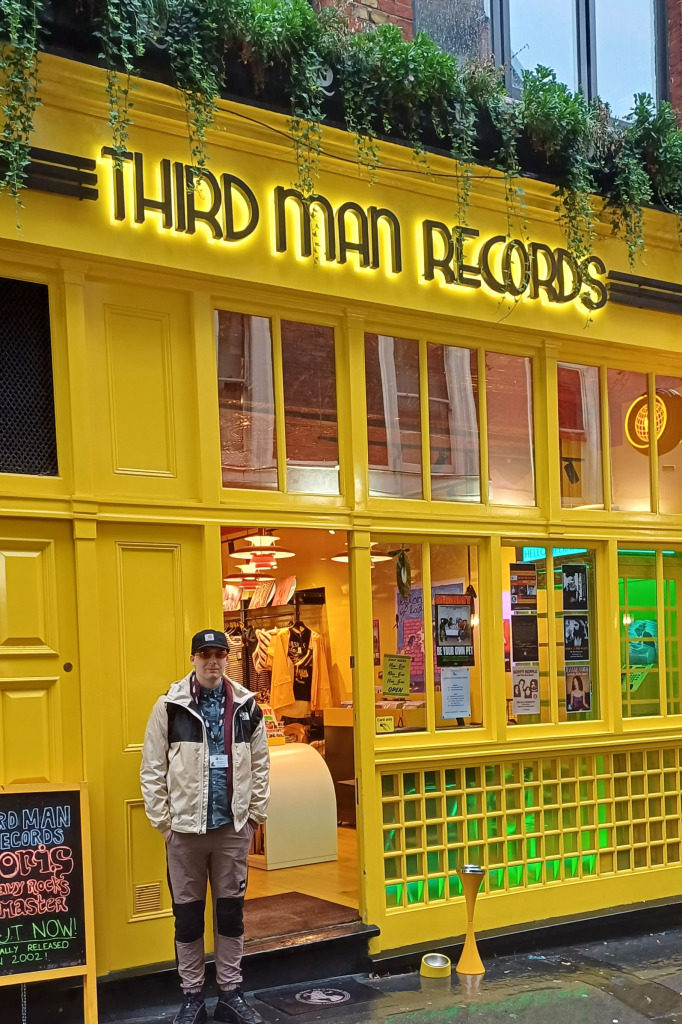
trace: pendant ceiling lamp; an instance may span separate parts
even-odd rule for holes
[[[244,537],[247,546],[230,552],[230,557],[240,560],[253,560],[257,558],[268,558],[276,564],[278,559],[294,557],[295,552],[277,546],[278,537],[272,534],[259,533]]]
[[[373,565],[380,562],[390,561],[390,556],[386,554],[375,553],[371,552],[370,557]],[[348,563],[349,559],[348,549],[330,557],[332,561],[343,563]],[[378,542],[374,541],[369,545],[373,548]]]

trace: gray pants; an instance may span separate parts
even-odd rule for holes
[[[168,877],[175,921],[175,937],[176,957],[183,990],[200,990],[204,982],[204,921],[207,885],[209,878],[213,902],[214,944],[218,987],[223,990],[238,987],[242,980],[241,963],[244,942],[243,905],[247,881],[248,865],[247,861],[252,833],[251,825],[246,824],[238,833],[231,824],[199,834],[172,832],[166,844]]]

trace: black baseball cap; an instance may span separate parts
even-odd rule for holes
[[[191,654],[193,655],[203,648],[212,647],[220,648],[225,650],[229,650],[225,633],[221,631],[208,629],[210,630],[203,630],[197,633],[192,637],[191,646]]]

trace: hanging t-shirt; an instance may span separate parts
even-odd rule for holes
[[[288,657],[294,667],[293,686],[294,699],[307,702],[311,702],[313,671],[313,653],[311,645],[312,630],[302,624],[290,628],[289,632]]]

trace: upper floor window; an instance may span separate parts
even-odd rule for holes
[[[461,60],[484,59],[494,54],[497,63],[506,66],[508,87],[512,93],[520,89],[523,72],[540,64],[555,70],[558,79],[574,90],[581,89],[589,99],[598,95],[610,105],[613,116],[622,118],[631,110],[634,93],[646,92],[660,100],[666,96],[666,9],[664,0],[568,0],[550,3],[545,0],[462,0],[454,5],[446,0],[415,0],[415,16],[417,27],[428,32],[438,44]]]
[[[222,481],[224,487],[252,488],[314,494],[339,494],[339,479],[334,330],[327,327],[218,310],[215,315],[221,446]]]
[[[48,288],[44,285],[0,277],[0,379],[3,385],[0,391],[0,473],[51,476],[58,476]]]

